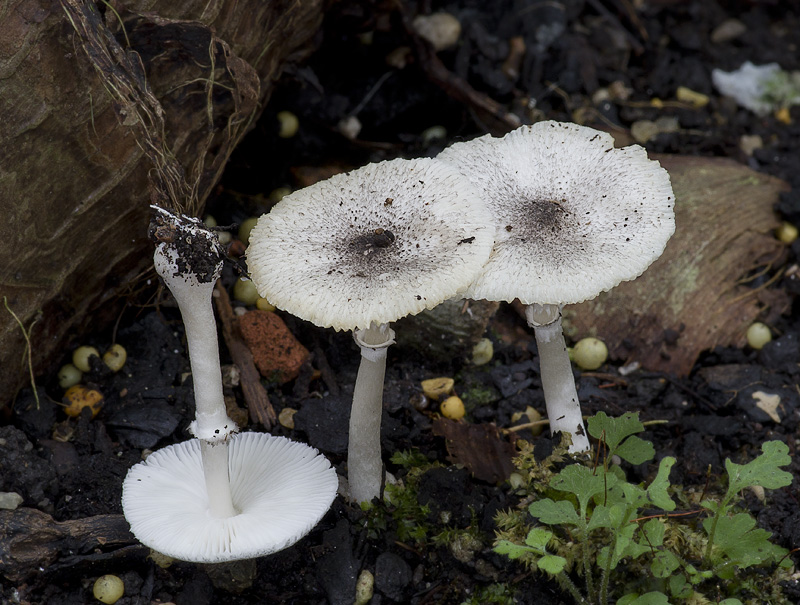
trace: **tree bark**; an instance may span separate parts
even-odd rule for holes
[[[232,150],[257,117],[288,58],[298,58],[321,24],[322,0],[156,0],[96,5],[86,0],[13,0],[0,6],[0,209],[0,294],[27,329],[34,324],[30,334],[34,372],[41,373],[66,357],[66,346],[90,325],[107,324],[119,313],[118,298],[151,268],[151,246],[146,237],[150,202],[169,197],[197,213],[220,175]],[[28,380],[23,331],[4,306],[0,309],[0,407]],[[166,173],[153,168],[154,151],[166,161]],[[121,81],[132,87],[127,96],[114,93]],[[136,113],[143,98],[149,112]]]

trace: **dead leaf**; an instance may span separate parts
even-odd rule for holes
[[[464,465],[475,478],[491,483],[506,480],[515,469],[512,460],[517,455],[514,445],[501,436],[494,423],[469,424],[442,418],[437,418],[433,424],[433,434],[445,438],[450,461]]]

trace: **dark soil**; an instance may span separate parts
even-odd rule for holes
[[[759,117],[718,94],[710,82],[712,68],[735,69],[747,59],[758,65],[776,61],[786,70],[800,70],[800,3],[763,0],[732,2],[657,0],[643,3],[624,0],[389,2],[347,0],[331,4],[312,59],[286,72],[260,122],[234,155],[210,209],[220,224],[234,223],[269,210],[268,193],[281,186],[299,187],[321,174],[382,159],[437,154],[448,142],[507,127],[510,113],[524,123],[542,119],[583,122],[625,134],[635,121],[674,116],[681,129],[647,141],[648,152],[730,157],[792,184],[776,209],[787,219],[800,223],[800,105],[781,116]],[[390,514],[380,523],[338,498],[319,526],[294,547],[254,563],[221,569],[179,562],[163,570],[132,537],[89,543],[38,527],[30,527],[29,550],[42,543],[54,553],[42,568],[5,568],[0,602],[54,605],[90,603],[93,579],[108,572],[122,576],[127,590],[119,605],[175,602],[179,605],[281,603],[353,604],[357,575],[364,568],[376,575],[373,603],[459,604],[493,584],[504,583],[519,604],[571,603],[555,584],[492,551],[495,513],[519,504],[507,482],[489,483],[450,463],[444,439],[433,433],[436,404],[418,410],[421,379],[451,375],[468,403],[467,422],[512,426],[512,415],[530,406],[543,410],[535,344],[530,337],[510,343],[500,335],[525,332],[525,322],[509,307],[501,307],[486,333],[494,340],[495,358],[488,366],[474,367],[461,358],[433,359],[408,348],[391,348],[386,382],[383,441],[387,471],[402,480],[407,470],[389,460],[394,452],[417,450],[437,466],[422,475],[417,486],[418,502],[427,506],[425,539],[411,539]],[[185,440],[194,409],[191,382],[180,379],[188,370],[179,315],[163,295],[160,307],[140,306],[154,295],[155,279],[124,313],[115,338],[129,353],[124,371],[112,375],[98,364],[87,380],[105,394],[105,405],[98,417],[67,418],[57,403],[62,395],[54,376],[40,376],[40,408],[28,389],[17,395],[9,425],[0,427],[0,491],[20,493],[24,504],[66,521],[120,513],[121,483],[129,467],[141,459],[142,451]],[[797,477],[798,394],[800,315],[795,310],[773,327],[779,337],[760,351],[723,349],[706,352],[688,378],[639,371],[620,378],[615,362],[590,375],[576,374],[585,414],[639,412],[642,420],[668,420],[642,435],[656,446],[657,458],[676,456],[671,483],[701,488],[724,472],[724,459],[752,460],[765,440],[786,441],[794,460],[790,471]],[[351,338],[283,316],[291,330],[315,356],[315,367],[328,363],[336,384],[315,378],[267,388],[275,409],[297,408],[294,431],[278,425],[271,431],[318,447],[344,475],[348,407],[359,356]],[[444,82],[430,77],[430,57],[411,40],[404,24],[416,13],[449,11],[462,21],[460,45],[437,55],[453,77]],[[776,543],[791,550],[800,547],[800,493],[795,485],[769,493],[765,505],[749,495],[745,502]],[[780,392],[784,406],[780,424],[753,405],[752,384]],[[446,528],[476,529],[480,542],[467,550],[434,544],[432,537]],[[300,129],[294,138],[278,138],[277,112],[288,109],[299,117]],[[703,108],[673,101],[680,85],[710,97]],[[342,137],[337,124],[356,113],[362,127],[356,139]],[[527,51],[513,70],[507,60],[514,37],[521,37]],[[762,146],[749,155],[739,145],[742,135],[760,135]],[[110,330],[82,338],[103,350],[114,338]],[[718,27],[731,18],[743,25],[736,37],[720,36]],[[551,437],[527,435],[541,456],[552,450]],[[404,69],[387,66],[386,56],[406,46]],[[8,527],[0,526],[0,565],[8,562]],[[772,285],[794,295],[800,291],[790,274]],[[629,469],[629,477],[645,481],[653,465]],[[785,586],[786,603],[800,600],[798,583]],[[481,95],[499,102],[501,114],[486,113]],[[226,267],[225,284],[232,287],[237,264]],[[800,243],[794,243],[786,266],[796,263]],[[430,137],[433,126],[445,127],[445,137]],[[478,94],[467,100],[461,93],[467,85]],[[631,91],[625,95],[605,94],[610,89]],[[231,390],[243,407],[240,390]]]

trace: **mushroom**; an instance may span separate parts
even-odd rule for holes
[[[235,514],[228,516],[209,515],[210,501],[205,482],[201,449],[203,440],[193,439],[157,450],[130,470],[123,483],[123,509],[134,534],[142,543],[159,552],[181,560],[208,563],[222,562],[263,556],[291,546],[310,531],[328,510],[338,487],[337,475],[325,457],[307,445],[262,433],[247,432],[231,436],[227,448],[231,493]]]
[[[330,505],[337,490],[337,477],[327,460],[310,447],[266,435],[251,433],[236,435],[237,426],[227,415],[223,396],[216,328],[211,301],[213,288],[222,268],[222,249],[216,237],[198,219],[177,216],[154,206],[157,213],[150,235],[157,241],[154,266],[176,299],[184,322],[195,392],[196,416],[189,429],[198,438],[162,449],[131,468],[123,484],[122,507],[133,532],[141,542],[158,551],[180,559],[199,562],[215,562],[254,557],[286,547],[304,535],[318,521]],[[280,504],[291,507],[290,513],[280,513]],[[305,504],[309,491],[315,495]]]
[[[366,502],[380,495],[382,472],[380,437],[383,386],[387,349],[395,340],[388,323],[432,307],[464,290],[480,271],[492,248],[494,229],[477,191],[454,168],[432,159],[394,160],[369,165],[313,185],[285,196],[269,213],[261,217],[251,234],[247,257],[249,272],[261,296],[276,306],[319,326],[352,331],[362,354],[355,386],[349,429],[348,468],[350,496],[356,502]]]
[[[499,140],[488,135],[447,148],[437,158],[453,164],[482,191],[497,228],[495,246],[484,270],[465,293],[464,297],[509,302],[517,298],[525,305],[527,322],[534,329],[539,352],[542,384],[552,433],[563,431],[572,434],[571,452],[587,451],[589,447],[561,325],[561,306],[590,299],[624,281],[635,279],[662,253],[674,230],[674,198],[668,173],[638,145],[615,149],[611,135],[582,126],[548,121],[516,129]]]

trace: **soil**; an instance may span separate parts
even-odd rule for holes
[[[366,568],[376,576],[372,603],[459,604],[480,593],[477,602],[572,603],[553,581],[493,552],[495,513],[518,506],[521,497],[506,482],[452,463],[434,402],[421,404],[420,381],[437,376],[452,376],[467,405],[466,423],[509,428],[529,405],[544,411],[535,343],[517,312],[503,304],[486,331],[495,346],[492,363],[475,367],[463,356],[434,358],[405,346],[390,349],[384,401],[383,448],[387,471],[402,481],[409,471],[392,454],[418,450],[432,466],[416,480],[416,501],[427,506],[427,535],[414,540],[392,514],[382,517],[383,525],[339,497],[321,523],[296,546],[252,563],[215,567],[178,562],[162,569],[126,530],[120,507],[121,480],[143,452],[187,439],[193,400],[179,314],[151,280],[130,302],[117,327],[82,338],[103,351],[113,340],[128,349],[125,369],[115,375],[98,362],[83,381],[106,395],[99,416],[65,417],[56,376],[37,376],[39,407],[28,388],[18,394],[6,425],[0,428],[0,491],[19,493],[23,506],[0,521],[0,565],[4,574],[0,602],[54,605],[92,603],[92,582],[103,573],[119,574],[126,586],[119,604],[352,604],[359,572]],[[718,94],[711,82],[711,69],[733,70],[746,60],[758,65],[776,61],[786,70],[800,70],[800,3],[763,0],[724,2],[668,0],[460,1],[385,2],[348,0],[331,4],[311,60],[286,72],[261,120],[236,152],[208,209],[223,226],[269,210],[269,193],[285,185],[295,188],[344,168],[393,157],[433,156],[451,141],[542,119],[581,121],[625,136],[636,122],[674,116],[680,127],[645,141],[648,152],[729,157],[790,182],[775,209],[786,219],[800,224],[800,105],[760,117]],[[796,306],[771,326],[777,337],[760,351],[730,348],[707,351],[687,377],[641,370],[622,376],[615,361],[595,372],[575,373],[585,414],[638,412],[643,421],[660,420],[642,435],[654,443],[658,458],[676,456],[670,482],[685,486],[715,485],[727,459],[752,460],[765,440],[787,442],[793,461],[789,470],[798,477],[800,313]],[[320,329],[281,313],[290,330],[313,355],[315,369],[286,384],[266,383],[274,410],[296,409],[294,430],[277,424],[270,432],[312,444],[345,475],[347,416],[359,356],[350,336]],[[770,492],[764,503],[747,494],[745,503],[779,546],[800,548],[800,495],[796,484]],[[449,11],[462,22],[460,44],[433,56],[405,28],[413,15]],[[754,384],[782,395],[780,422],[754,405]],[[445,529],[472,529],[478,543],[459,547],[431,539]],[[289,110],[299,117],[299,131],[291,138],[278,137],[278,111]],[[554,448],[552,437],[521,432],[542,457]],[[791,270],[770,284],[795,296],[800,290]],[[679,86],[708,97],[703,106],[675,100]],[[503,584],[516,601],[489,601],[487,587]],[[361,127],[355,138],[342,135],[341,122],[356,115]],[[800,586],[796,580],[783,586],[787,604],[800,601]],[[234,258],[225,270],[224,285],[231,289],[240,265]],[[626,470],[644,482],[656,467],[648,464]],[[760,137],[760,146],[749,153],[742,144],[744,135]],[[800,240],[790,247],[786,268],[797,263]],[[47,515],[22,517],[19,512],[35,508]],[[513,55],[521,40],[526,51],[515,62]],[[244,407],[239,388],[228,391]],[[92,520],[94,534],[77,520]],[[223,363],[231,363],[223,344]]]

